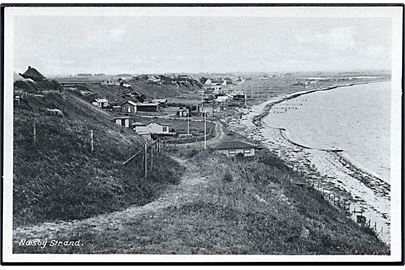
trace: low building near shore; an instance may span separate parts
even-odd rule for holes
[[[251,157],[255,155],[255,152],[256,146],[244,142],[238,141],[227,141],[221,143],[214,148],[215,151],[219,153],[224,154],[229,157],[233,157],[238,155],[242,155],[244,157]]]

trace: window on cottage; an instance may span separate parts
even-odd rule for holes
[[[243,151],[245,152],[243,153],[250,153],[252,151],[248,149]]]
[[[163,127],[163,132],[167,132],[167,127]]]
[[[235,154],[237,152],[234,150],[229,150],[229,154]]]

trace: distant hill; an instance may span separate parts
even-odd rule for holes
[[[143,99],[165,98],[184,97],[192,99],[201,98],[201,94],[197,91],[201,90],[202,84],[196,80],[190,77],[184,78],[173,78],[162,75],[140,75],[138,76],[134,76],[132,79],[122,80],[122,84],[126,84],[130,87],[125,87],[121,85],[102,85],[102,80],[98,83],[82,81],[70,84],[68,88],[77,93],[79,91],[87,91],[88,95],[82,95],[82,98],[89,102],[99,97],[101,98],[105,98],[111,102],[121,104],[128,100],[136,100],[137,95]],[[119,78],[109,79],[108,80],[113,81]],[[75,82],[74,78],[69,81]],[[58,80],[63,82],[63,79]]]

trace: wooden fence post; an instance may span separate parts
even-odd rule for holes
[[[34,121],[33,132],[33,141],[35,145],[36,142],[36,124]]]
[[[93,130],[91,130],[90,133],[91,146],[91,150],[93,153],[94,149],[94,145],[93,134]]]
[[[147,177],[148,170],[147,168],[148,164],[147,160],[148,162],[147,158],[148,160],[147,155],[148,147],[147,143],[145,143],[144,148],[144,176],[145,180]]]
[[[150,151],[151,161],[150,162],[151,166],[150,167],[152,172],[153,168],[153,164],[154,152],[153,154],[155,145],[152,145]]]

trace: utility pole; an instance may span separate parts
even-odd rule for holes
[[[150,149],[150,157],[151,155],[150,168],[152,172],[153,170],[153,166],[154,150],[155,145],[152,145]]]
[[[190,130],[189,132],[190,128],[190,112],[188,108],[187,111],[187,118],[188,116],[187,120],[188,118],[187,125],[187,135],[190,135]]]
[[[147,155],[148,147],[147,143],[145,143],[144,148],[144,177],[146,180],[147,176],[148,170],[147,168],[148,164],[147,158],[148,160]]]
[[[204,150],[208,149],[207,148],[207,141],[206,134],[207,136],[206,131],[206,114],[204,111]]]
[[[34,121],[33,132],[33,139],[35,145],[36,142],[36,124]]]
[[[93,130],[91,130],[90,133],[91,147],[91,152],[95,151],[94,150],[94,143],[93,134]]]

